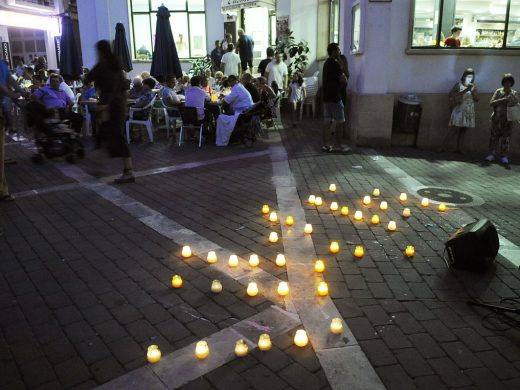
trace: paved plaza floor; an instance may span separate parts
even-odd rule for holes
[[[469,299],[519,308],[520,282],[520,164],[507,171],[496,164],[484,169],[470,157],[408,149],[356,149],[350,154],[320,152],[320,121],[307,120],[296,126],[270,132],[268,139],[260,139],[253,148],[187,144],[179,148],[160,136],[153,144],[146,142],[131,144],[137,183],[115,186],[111,181],[121,170],[119,163],[88,147],[87,157],[73,165],[58,160],[41,165],[31,164],[31,142],[8,140],[6,155],[18,162],[5,168],[15,202],[0,203],[0,389],[158,389],[169,388],[196,389],[520,389],[520,332],[517,315],[504,316],[465,304]],[[463,224],[482,218],[492,220],[500,236],[501,250],[494,267],[484,274],[448,269],[443,258],[445,241]],[[211,354],[204,361],[195,358],[195,344],[206,339]],[[157,344],[163,354],[160,363],[147,363],[147,347]],[[260,333],[271,334],[272,348],[263,352],[256,347]],[[293,339],[299,329],[306,329],[310,342],[306,347],[295,346]],[[236,340],[243,339],[250,348],[247,357],[234,356]],[[265,203],[278,212],[279,222],[272,222],[260,211]],[[335,316],[343,320],[342,334],[332,334],[328,327]],[[328,284],[329,296],[317,296],[316,287],[322,280]],[[349,208],[349,216],[329,209],[333,201]],[[279,282],[289,283],[289,293],[284,299],[276,292]],[[379,187],[381,194],[366,206],[361,199]],[[323,205],[317,207],[306,202],[310,194],[323,197]],[[249,282],[257,282],[259,294],[251,298],[246,292]],[[179,289],[171,288],[172,275],[180,275],[185,283]],[[314,260],[323,259],[326,268],[322,275],[314,271]],[[207,252],[215,250],[219,261],[210,265],[206,260]],[[251,267],[247,261],[252,253],[259,255],[259,267]],[[184,244],[191,247],[194,255],[184,259],[180,253]],[[210,292],[215,278],[224,286],[221,293]],[[363,246],[365,254],[360,259],[353,256],[355,246]],[[238,255],[239,267],[229,267],[228,257]],[[437,211],[437,200],[449,204],[446,213]],[[277,254],[285,254],[287,265],[276,266]],[[415,247],[414,257],[403,256],[408,244]],[[340,252],[331,254],[328,246],[336,240]],[[433,199],[429,207],[420,207],[421,197]],[[279,235],[277,244],[267,241],[271,231]],[[283,223],[289,213],[296,220],[292,227]],[[385,228],[391,219],[398,225],[394,233]],[[313,225],[313,234],[303,234],[304,223]],[[364,221],[354,221],[353,214],[362,210]],[[378,210],[381,200],[388,201],[388,211]],[[404,206],[412,210],[409,219],[401,216]],[[405,204],[397,199],[402,191],[409,195]],[[377,226],[370,222],[374,213],[382,220]],[[329,192],[329,184],[336,183],[337,191]]]

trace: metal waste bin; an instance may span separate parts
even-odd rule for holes
[[[398,101],[397,114],[397,128],[399,132],[404,133],[413,133],[417,134],[419,129],[422,110],[422,101],[417,95],[413,94],[401,96]]]

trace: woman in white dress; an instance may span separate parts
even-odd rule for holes
[[[478,91],[474,82],[475,80],[475,73],[472,68],[468,68],[464,72],[459,83],[455,84],[449,93],[449,99],[452,110],[449,125],[457,134],[457,141],[456,152],[460,153],[462,140],[467,128],[475,128],[475,104],[479,99]],[[442,146],[445,146],[453,131],[450,131],[445,138]]]

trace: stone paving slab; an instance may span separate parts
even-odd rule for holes
[[[494,269],[483,275],[447,270],[442,258],[444,242],[467,217],[458,218],[452,209],[445,216],[432,209],[423,209],[414,197],[405,205],[396,199],[409,183],[427,176],[437,179],[441,177],[459,181],[461,177],[469,177],[477,183],[481,178],[477,175],[459,172],[455,176],[437,169],[417,151],[412,158],[400,156],[406,152],[383,151],[387,159],[402,168],[393,172],[383,170],[375,157],[362,152],[348,155],[319,153],[319,130],[308,126],[303,129],[287,130],[282,134],[307,220],[312,222],[316,232],[323,236],[321,240],[314,239],[317,253],[324,260],[338,282],[344,281],[344,287],[332,297],[353,333],[387,388],[421,388],[430,382],[434,388],[465,386],[483,386],[487,379],[507,388],[506,376],[519,377],[520,373],[510,369],[519,365],[515,355],[494,349],[487,340],[498,335],[517,348],[520,338],[518,329],[485,309],[470,308],[465,302],[470,295],[494,304],[506,304],[503,299],[518,298],[518,269],[500,256]],[[366,222],[355,222],[350,218],[331,213],[327,206],[334,200],[348,206],[351,211],[363,210]],[[381,189],[381,198],[389,202],[389,211],[378,211],[378,202],[368,207],[362,205],[361,198],[376,187]],[[476,212],[491,218],[497,210],[486,207],[489,195],[477,189],[474,193],[486,200],[485,206],[463,209],[471,214]],[[309,194],[323,195],[323,207],[311,207],[305,201]],[[519,204],[506,196],[504,201],[514,213],[500,218],[512,221]],[[328,242],[338,240],[343,250],[335,256],[328,253]],[[505,363],[507,374],[487,360],[488,352]],[[358,260],[352,256],[353,245],[365,246],[366,256]],[[509,182],[500,181],[502,191],[511,193],[518,176],[513,172],[514,178]],[[409,243],[415,246],[417,253],[413,259],[406,259],[402,252]],[[397,221],[399,231],[389,234],[383,229],[389,219]],[[370,216],[375,213],[381,215],[382,227],[370,225]],[[412,210],[412,217],[405,219],[399,215],[405,206]],[[328,192],[329,183],[337,183],[337,193]],[[514,246],[515,238],[502,229],[502,233]],[[487,329],[499,324],[504,330]],[[486,350],[482,356],[474,348]],[[497,203],[502,201],[500,196],[495,195]],[[488,374],[485,381],[482,371]],[[449,218],[451,212],[456,218]]]

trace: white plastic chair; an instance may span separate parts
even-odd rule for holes
[[[170,139],[169,131],[170,133],[170,127],[173,127],[173,136],[175,136],[176,127],[177,121],[182,121],[181,115],[179,111],[176,107],[170,107],[166,106],[163,100],[159,98],[153,108],[153,111],[160,112],[165,119],[165,125],[167,132],[167,138]],[[170,111],[173,112],[173,115],[170,115]],[[157,128],[163,127],[162,125]]]
[[[306,94],[305,98],[302,102],[300,106],[300,121],[302,120],[304,108],[305,106],[309,107],[310,106],[312,110],[312,116],[314,120],[316,113],[317,96],[319,87],[317,74],[320,72],[316,72],[312,77],[306,78],[304,83]]]
[[[91,128],[92,116],[89,109],[89,104],[85,104],[85,135],[87,136],[91,135]]]
[[[130,108],[129,113],[129,118],[126,122],[126,132],[127,142],[130,143],[130,124],[140,125],[144,125],[146,127],[150,141],[151,143],[154,140],[152,122],[151,118],[152,108],[156,100],[156,96],[154,96],[150,103],[145,106],[141,108]],[[148,114],[146,119],[142,120],[134,119],[133,116],[135,112],[143,111],[148,109]]]

